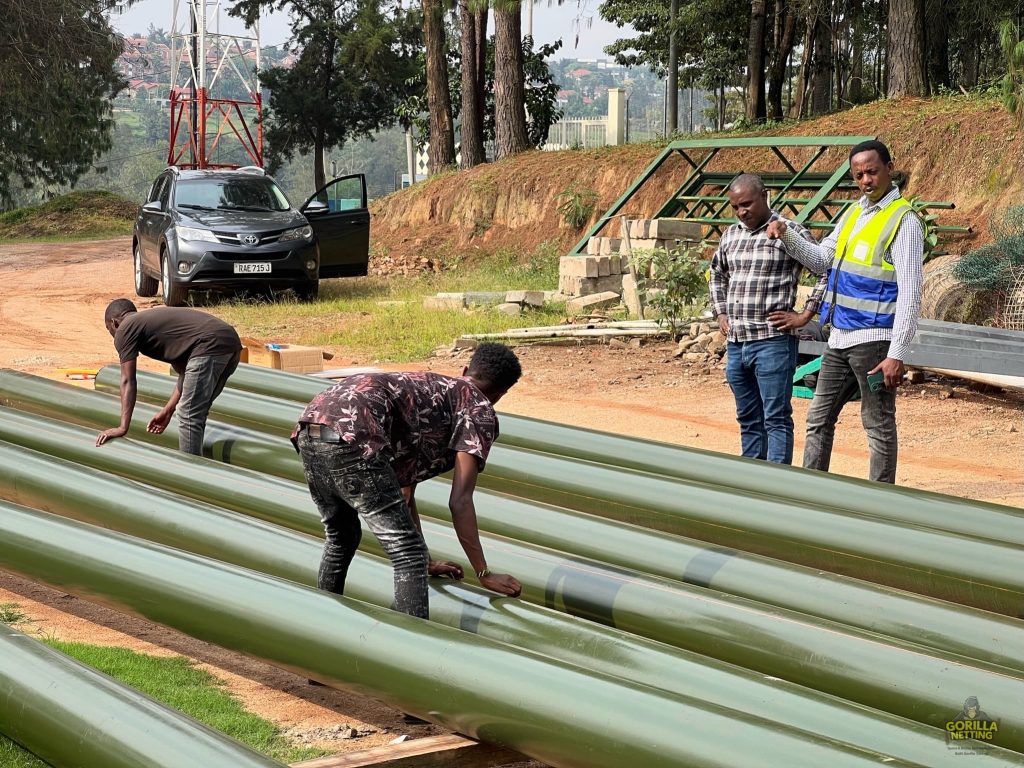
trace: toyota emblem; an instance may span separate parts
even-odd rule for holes
[[[243,243],[249,246],[254,246],[259,244],[260,240],[258,236],[252,234],[248,234],[241,238]]]

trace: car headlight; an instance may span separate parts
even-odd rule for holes
[[[204,229],[188,227],[177,227],[176,231],[179,238],[186,241],[196,241],[219,242],[212,231]]]
[[[298,240],[304,240],[309,241],[313,239],[313,230],[309,224],[304,226],[288,230],[282,233],[279,239],[282,242]]]

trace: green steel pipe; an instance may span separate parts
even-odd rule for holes
[[[178,768],[186,764],[208,768],[283,768],[282,764],[267,757],[181,713],[9,627],[0,624],[0,732],[56,768]]]
[[[502,413],[500,444],[669,476],[685,481],[706,482],[712,477],[717,486],[823,507],[827,506],[982,537],[1024,545],[1024,514],[1015,508],[946,495],[791,467],[783,467],[699,449],[678,446]],[[317,378],[241,364],[230,380],[229,387],[306,403],[331,383]]]
[[[90,597],[98,596],[114,605],[208,641],[243,652],[361,694],[368,694],[469,736],[509,747],[556,767],[618,768],[635,765],[658,767],[750,765],[761,761],[774,765],[892,765],[894,759],[810,736],[803,731],[682,696],[667,698],[659,692],[449,628],[228,565],[5,503],[0,510],[0,545],[5,569]]]
[[[489,456],[488,467],[478,481],[481,486],[528,499],[540,501],[867,580],[1011,616],[1024,616],[1024,571],[1019,566],[1022,541],[1013,545],[846,511],[792,503],[703,483],[691,482],[524,450],[496,446]],[[217,411],[230,417],[237,412],[259,413],[267,429],[279,430],[298,415],[298,406],[290,402],[225,391],[214,405]],[[140,397],[159,397],[172,386],[172,378],[150,374],[139,378]],[[997,512],[998,520],[1016,518]]]
[[[431,580],[431,613],[433,620],[582,666],[614,671],[614,676],[655,687],[672,694],[697,695],[708,702],[783,723],[796,724],[807,732],[927,765],[957,765],[935,729],[739,668],[520,601],[498,601],[483,590],[443,580]],[[304,584],[315,584],[320,542],[305,535],[274,528],[237,514],[183,500],[77,467],[58,459],[46,460],[30,451],[14,456],[0,443],[4,462],[18,464],[20,472],[5,472],[0,487],[13,489],[3,495],[22,504],[94,524]],[[392,598],[390,566],[382,559],[361,553],[353,562],[347,582],[348,597],[387,606]],[[147,449],[155,463],[168,459],[157,449]],[[62,488],[46,481],[59,472]],[[248,481],[247,472],[238,472],[238,482]]]
[[[987,702],[988,711],[1007,712],[1024,697],[1024,675],[980,662],[968,664],[965,659],[825,621],[810,622],[807,616],[635,573],[491,536],[483,536],[491,564],[521,576],[525,599],[660,641],[768,674],[940,728],[962,700],[965,687]],[[9,496],[25,502],[51,483],[53,462],[42,460],[33,480],[18,468],[31,464],[26,452],[12,446],[0,455]],[[462,550],[451,527],[423,518],[422,527],[434,557],[458,559]],[[1006,738],[1008,747],[1024,750],[1024,726]],[[85,498],[84,480],[75,483],[75,501]],[[97,492],[94,508],[116,494]],[[378,552],[375,538],[365,537],[364,548]],[[1003,721],[1012,726],[1016,716],[1024,723],[1023,714],[1005,716]],[[60,474],[65,479],[72,474],[65,467]]]
[[[545,547],[783,607],[975,659],[1024,671],[1024,623],[1013,619],[737,551],[707,546],[703,543],[482,491],[476,513],[482,530]],[[112,441],[97,451],[93,431],[43,417],[0,407],[0,440],[105,471],[322,537],[322,527],[306,486],[237,467],[230,469],[174,451],[144,446],[129,440]],[[421,514],[450,520],[447,504],[449,486],[440,480],[421,484],[418,493]],[[216,439],[217,425],[211,425],[211,436]]]

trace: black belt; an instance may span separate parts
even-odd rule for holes
[[[329,443],[341,443],[343,439],[341,435],[329,427],[317,424],[304,424],[307,435],[312,439]]]

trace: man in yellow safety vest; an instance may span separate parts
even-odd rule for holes
[[[904,361],[917,328],[923,275],[924,233],[920,220],[892,181],[893,163],[887,146],[873,139],[854,146],[850,153],[851,174],[863,196],[849,207],[837,227],[819,245],[809,242],[788,229],[784,220],[770,222],[766,235],[783,240],[791,256],[816,273],[829,273],[821,314],[822,325],[830,326],[829,347],[822,359],[813,401],[808,413],[803,467],[828,471],[835,428],[842,407],[858,390],[861,397],[861,417],[870,448],[870,479],[894,484],[897,464],[896,391],[905,373]]]

